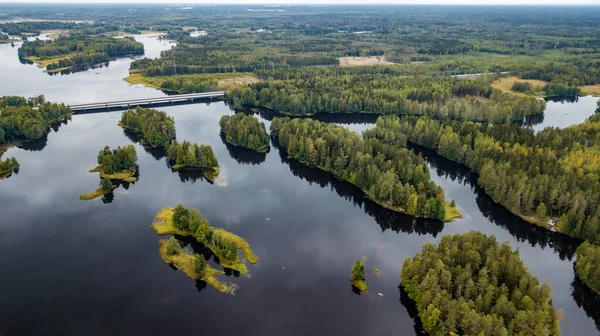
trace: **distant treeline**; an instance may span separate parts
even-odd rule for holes
[[[246,88],[233,89],[229,94],[235,106],[260,106],[295,115],[309,115],[319,113],[365,113],[419,115],[440,119],[486,121],[497,123],[505,123],[513,121],[521,121],[528,115],[544,113],[545,102],[531,97],[517,97],[493,90],[488,82],[448,78],[437,78],[429,76],[405,77],[385,74],[385,68],[374,68],[369,73],[364,69],[326,68],[295,69],[290,75],[280,71],[257,72],[265,81],[253,84]],[[277,79],[290,78],[282,81]]]
[[[32,56],[39,58],[40,60],[49,59],[62,56],[69,56],[64,59],[58,61],[47,66],[48,70],[90,63],[94,63],[107,61],[112,57],[121,56],[129,54],[141,55],[145,53],[143,44],[129,37],[119,38],[96,36],[91,37],[81,33],[71,33],[71,34],[59,37],[52,41],[43,41],[38,39],[34,41],[25,41],[18,51],[20,58],[26,58]]]

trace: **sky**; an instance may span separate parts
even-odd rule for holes
[[[476,5],[600,5],[600,0],[328,0],[324,1],[312,0],[223,0],[207,0],[190,0],[186,1],[182,0],[0,0],[0,3],[14,2],[29,3],[154,3],[177,4],[205,4],[209,3],[216,4],[448,4],[457,5],[461,4]]]

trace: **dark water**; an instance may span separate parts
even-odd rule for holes
[[[425,242],[438,242],[442,235],[477,230],[511,242],[534,274],[552,285],[555,307],[565,310],[564,335],[597,335],[599,298],[575,280],[571,258],[579,242],[523,222],[492,202],[476,185],[474,176],[463,168],[424,149],[413,147],[424,155],[436,181],[446,189],[449,199],[455,199],[466,219],[447,224],[417,219],[388,211],[367,200],[358,189],[322,171],[305,167],[274,146],[265,154],[257,154],[223,144],[217,124],[221,115],[234,113],[224,102],[161,108],[175,118],[178,139],[211,144],[219,160],[221,173],[214,185],[194,176],[182,176],[170,170],[160,152],[148,152],[116,125],[122,113],[116,112],[74,116],[70,121],[54,129],[44,140],[7,151],[21,163],[20,173],[0,182],[0,330],[9,335],[137,335],[194,334],[295,335],[415,335],[415,313],[398,288],[400,271],[404,259],[416,253]],[[247,239],[260,259],[258,265],[249,265],[250,277],[227,277],[241,287],[235,296],[222,294],[191,279],[165,264],[158,253],[159,237],[148,227],[159,209],[179,203],[197,208],[217,227],[222,227]],[[129,60],[116,60],[104,68],[63,76],[48,76],[32,65],[21,65],[16,58],[16,49],[0,45],[0,94],[33,95],[43,93],[51,100],[69,102],[95,101],[99,98],[130,98],[156,95],[160,92],[133,86],[119,80],[126,74]],[[104,145],[116,146],[134,143],[139,155],[140,179],[126,190],[118,188],[111,203],[78,201],[78,196],[96,189],[99,177],[87,171],[95,166],[96,154]],[[355,259],[365,259],[369,292],[361,297],[352,293],[348,275]],[[370,125],[361,119],[347,126],[358,131]],[[346,125],[348,120],[328,120]],[[382,276],[374,275],[377,267]]]

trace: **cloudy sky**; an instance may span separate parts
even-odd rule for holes
[[[295,0],[291,1],[287,0],[224,0],[220,1],[214,0],[210,1],[194,0],[189,1],[175,0],[0,0],[0,3],[13,2],[40,3],[51,3],[55,2],[66,3],[167,3],[174,4],[178,3],[195,4],[211,3],[228,4],[255,4],[259,3],[266,4],[464,4],[495,5],[507,4],[516,5],[600,5],[600,0],[328,0],[324,1],[312,0]]]

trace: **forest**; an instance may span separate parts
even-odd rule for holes
[[[439,78],[428,76],[404,77],[390,73],[384,67],[380,68],[313,68],[296,70],[287,76],[296,75],[295,79],[279,80],[284,75],[282,71],[266,72],[257,73],[264,80],[251,85],[247,88],[235,88],[228,95],[236,107],[249,106],[260,106],[294,115],[311,115],[319,113],[360,113],[421,115],[439,119],[486,121],[497,123],[506,123],[514,121],[522,121],[526,116],[544,113],[545,102],[531,97],[517,97],[492,89],[489,83],[483,80],[467,80],[452,78]]]
[[[0,98],[0,143],[8,140],[17,139],[24,139],[33,140],[38,139],[48,133],[50,124],[66,119],[72,115],[71,109],[67,105],[46,102],[43,96],[28,98],[13,96],[5,96]]]
[[[532,129],[521,128],[516,125],[494,125],[462,121],[441,121],[425,118],[387,116],[379,118],[374,133],[387,144],[408,141],[434,150],[442,156],[467,166],[479,175],[478,182],[493,200],[528,221],[545,226],[549,219],[558,218],[555,229],[566,234],[600,244],[600,187],[597,173],[600,160],[600,115],[595,115],[586,122],[563,129],[549,127],[536,134]]]
[[[134,110],[130,110],[123,112],[119,125],[125,129],[129,129],[138,133],[142,136],[143,143],[155,148],[163,148],[172,165],[172,168],[176,170],[185,168],[192,169],[204,169],[205,177],[212,182],[219,172],[218,161],[210,145],[203,145],[193,144],[187,141],[180,143],[176,140],[175,126],[175,121],[164,112],[158,110],[138,107]]]
[[[600,265],[600,246],[591,244],[589,242],[585,242],[577,248],[576,253],[577,258],[574,266],[577,277],[581,280],[596,293],[600,294],[600,268],[597,266]]]
[[[422,158],[417,156],[410,150],[398,144],[388,144],[381,141],[376,137],[366,133],[364,139],[358,134],[340,126],[308,119],[274,118],[271,123],[271,135],[275,136],[279,145],[285,149],[290,156],[304,163],[332,173],[362,189],[372,200],[389,209],[414,216],[449,221],[454,217],[449,205],[445,200],[443,189],[431,180],[430,173]]]
[[[146,144],[154,148],[167,147],[169,143],[175,139],[176,135],[175,126],[175,122],[173,118],[168,116],[165,112],[153,109],[137,107],[135,110],[130,110],[123,112],[119,125],[125,129],[129,129],[140,134],[143,138]]]
[[[137,55],[144,55],[144,47],[142,43],[136,41],[131,37],[118,38],[103,36],[91,36],[83,32],[76,31],[66,35],[62,35],[53,40],[44,41],[37,39],[33,41],[25,41],[18,51],[19,57],[24,59],[37,60],[51,60],[55,58],[60,58],[46,66],[46,70],[52,70],[86,64],[103,62],[108,61],[112,57],[122,56],[130,54]]]
[[[548,283],[540,284],[537,278],[533,276],[521,260],[518,250],[513,250],[508,242],[499,244],[494,236],[489,237],[479,232],[473,231],[460,235],[445,235],[438,245],[429,242],[423,246],[421,252],[405,260],[400,277],[402,286],[410,298],[416,302],[419,317],[425,330],[430,335],[560,335],[559,321],[552,302],[551,289]]]
[[[102,170],[106,174],[111,174],[124,171],[134,172],[137,168],[137,154],[134,145],[127,145],[119,148],[110,150],[112,149],[107,146],[98,153],[97,160]]]
[[[265,125],[252,115],[246,115],[242,113],[238,113],[231,116],[227,115],[222,116],[219,122],[220,128],[226,142],[233,145],[252,149],[258,152],[266,152],[269,148],[269,137],[266,131]]]

